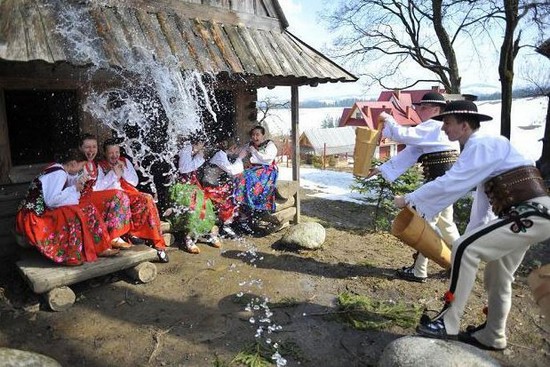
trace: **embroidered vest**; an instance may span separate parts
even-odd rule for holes
[[[40,178],[50,173],[60,170],[65,170],[59,166],[51,166],[46,168],[43,172],[32,181],[25,197],[21,202],[17,210],[28,211],[33,211],[36,215],[41,216],[46,209],[43,192],[42,185]]]

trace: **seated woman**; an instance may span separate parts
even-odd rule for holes
[[[158,212],[152,196],[141,192],[134,187],[138,184],[138,175],[129,160],[121,156],[119,142],[117,139],[109,139],[104,142],[103,147],[104,155],[106,159],[99,162],[99,166],[104,176],[102,180],[105,189],[111,189],[122,190],[130,197],[130,206],[131,214],[129,234],[144,239],[151,240],[161,262],[168,262],[169,260],[165,251],[166,245],[160,229],[160,220]]]
[[[197,171],[204,163],[204,143],[202,139],[193,134],[188,141],[184,142],[183,146],[179,153],[178,168],[181,180],[170,187],[169,192],[169,209],[163,214],[171,223],[177,237],[184,235],[182,247],[188,252],[199,255],[200,249],[196,243],[200,238],[205,238],[206,242],[217,248],[221,247],[221,242],[218,235],[218,228],[215,224],[216,218],[212,202],[206,195],[197,177]]]
[[[110,235],[112,239],[111,244],[113,248],[128,249],[132,245],[119,237],[129,232],[131,215],[130,206],[130,199],[122,190],[106,189],[105,177],[102,170],[98,170],[98,164],[95,160],[98,152],[98,145],[96,137],[91,134],[85,134],[80,138],[79,150],[86,155],[87,161],[83,169],[86,179],[84,188],[81,193],[80,202],[93,204],[99,211],[102,215]]]
[[[247,150],[240,150],[235,139],[229,138],[218,143],[218,149],[208,162],[203,172],[202,183],[205,191],[214,204],[221,227],[222,234],[235,239],[236,235],[231,226],[237,213],[237,207],[233,200],[234,183],[235,177],[244,171],[243,159],[247,154]],[[233,162],[230,161],[229,156],[235,157]]]
[[[249,225],[251,223],[253,228],[255,221],[265,213],[275,211],[275,187],[278,174],[278,169],[275,160],[277,153],[277,147],[272,141],[265,138],[265,129],[261,126],[257,126],[250,130],[250,141],[247,151],[250,155],[250,167],[246,168],[241,177],[237,180],[234,198],[239,207],[240,215],[240,224],[242,229],[248,232],[253,232]]]
[[[71,149],[58,159],[59,163],[55,163],[46,168],[31,184],[26,197],[22,202],[16,216],[16,231],[26,237],[32,246],[36,247],[43,255],[56,263],[67,265],[80,265],[85,261],[90,262],[96,260],[98,256],[112,256],[117,254],[119,250],[111,248],[109,234],[101,215],[92,204],[79,204],[81,192],[84,188],[84,182],[79,178],[71,177],[79,172],[87,161],[85,156],[79,151],[75,149]]]

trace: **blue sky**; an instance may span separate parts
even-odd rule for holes
[[[323,0],[278,0],[289,23],[289,31],[311,46],[326,54],[326,48],[330,46],[331,36],[323,23],[319,18],[319,13],[326,13],[339,1],[335,0],[329,1]],[[498,56],[496,51],[490,51],[488,46],[481,62],[479,57],[459,55],[462,72],[462,93],[469,93],[492,92],[500,90],[497,71]],[[299,92],[301,101],[310,99],[327,100],[335,100],[350,97],[368,98],[377,96],[382,89],[367,88],[360,80],[355,83],[337,83],[321,84],[317,87],[300,87]],[[290,87],[283,88],[279,87],[272,90],[260,90],[260,96],[271,96],[282,99],[290,98]],[[521,82],[522,69],[528,67],[522,64],[533,62],[533,56],[523,57],[521,52],[516,61],[516,85]],[[343,66],[352,73],[358,75],[358,71],[341,64],[338,60],[334,60]],[[487,63],[495,63],[495,67],[487,68]]]

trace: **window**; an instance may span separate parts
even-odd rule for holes
[[[79,127],[77,108],[77,99],[75,91],[63,91],[5,90],[5,97],[6,115],[9,135],[12,166],[28,165],[53,162],[56,154],[78,145]]]

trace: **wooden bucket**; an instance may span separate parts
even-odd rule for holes
[[[356,137],[354,152],[354,166],[353,173],[357,176],[367,176],[371,167],[371,163],[381,132],[380,130],[375,130],[365,127],[357,127],[355,131]]]
[[[546,324],[550,326],[550,263],[532,271],[529,275],[527,279],[529,285],[535,301],[540,308],[541,312],[545,317]]]
[[[416,211],[409,207],[405,207],[396,217],[392,224],[391,233],[398,238],[421,253],[428,258],[434,261],[442,267],[448,270],[451,266],[451,252],[448,245],[434,229],[430,225],[427,221],[420,216]]]

